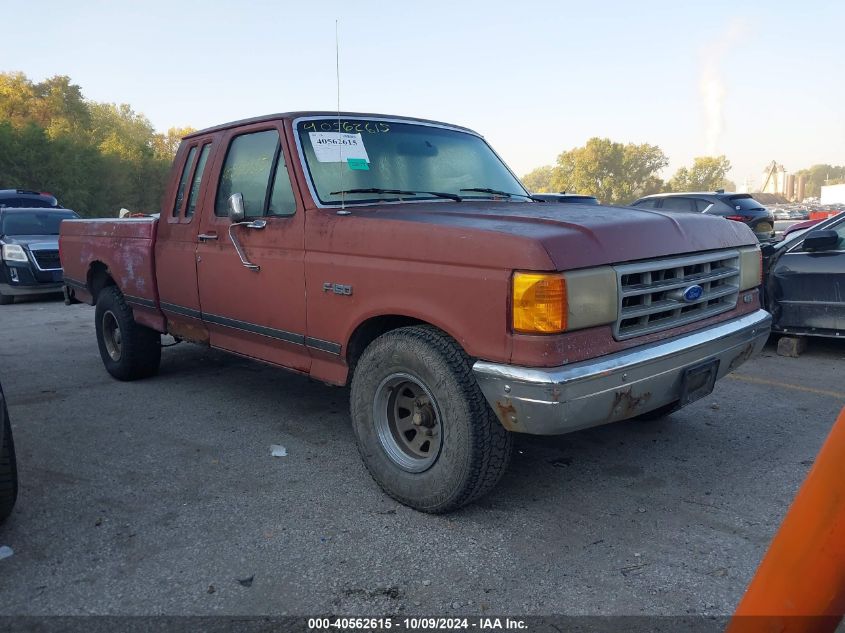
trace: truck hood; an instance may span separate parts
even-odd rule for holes
[[[462,247],[477,239],[486,240],[490,249],[504,246],[501,239],[509,237],[524,247],[540,245],[550,260],[545,264],[552,269],[566,270],[691,252],[758,244],[749,228],[742,223],[700,214],[594,205],[465,200],[460,203],[448,202],[396,204],[349,208],[352,214],[359,217],[429,225],[432,239],[448,238],[451,233],[462,239]],[[508,252],[515,253],[521,249],[504,248],[498,251],[499,262]],[[528,264],[517,261],[507,262],[516,267]],[[539,265],[534,256],[530,266]]]

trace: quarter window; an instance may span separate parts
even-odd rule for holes
[[[284,158],[284,154],[280,152],[279,155],[275,174],[268,208],[267,215],[288,216],[295,214],[296,203]]]
[[[180,179],[174,205],[172,212],[172,217],[177,217],[181,208],[185,193],[186,186],[196,154],[197,149],[195,145],[190,150],[186,159]]]
[[[210,153],[211,143],[206,143],[202,148],[197,164],[189,193],[185,216],[190,218],[194,214],[197,202],[198,195],[204,170],[206,164]]]

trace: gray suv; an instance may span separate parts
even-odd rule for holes
[[[774,214],[753,198],[752,194],[717,192],[693,192],[656,194],[635,200],[630,206],[641,208],[647,208],[696,213],[702,213],[724,217],[730,220],[742,222],[749,226],[759,240],[768,240],[774,238]]]

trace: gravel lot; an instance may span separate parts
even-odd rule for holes
[[[131,384],[111,380],[100,363],[94,335],[92,308],[42,299],[0,307],[5,342],[0,350],[0,378],[7,395],[18,454],[22,490],[14,515],[0,530],[0,544],[14,548],[14,556],[0,560],[0,615],[157,614],[186,615],[329,614],[727,614],[734,608],[845,399],[845,342],[814,340],[800,359],[778,358],[771,343],[763,354],[717,385],[713,395],[661,421],[623,423],[554,438],[520,437],[511,469],[494,493],[474,506],[444,517],[422,515],[397,504],[379,492],[357,457],[347,413],[348,392],[241,359],[187,344],[165,350],[160,376]],[[287,457],[270,457],[270,444],[285,445]]]

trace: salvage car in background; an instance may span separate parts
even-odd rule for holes
[[[735,193],[726,193],[722,190],[713,192],[695,192],[654,194],[637,200],[629,206],[640,208],[648,208],[695,213],[701,213],[718,216],[731,220],[744,223],[751,228],[760,241],[775,238],[774,223],[774,214],[749,194]]]
[[[18,483],[15,453],[9,417],[1,384],[0,387],[0,524],[10,515],[16,501],[18,489]]]
[[[551,202],[576,204],[599,205],[598,198],[589,195],[561,192],[559,193],[533,193],[532,197],[536,200],[547,202]]]
[[[765,295],[767,307],[774,317],[773,331],[802,335],[840,337],[845,336],[845,212],[803,231],[797,231],[778,244],[764,248],[764,267],[766,271]]]
[[[0,305],[12,304],[15,296],[45,294],[62,292],[63,272],[59,257],[58,242],[59,228],[62,220],[79,218],[78,214],[68,209],[40,207],[12,208],[0,207]],[[15,204],[21,204],[20,200],[14,200]]]

